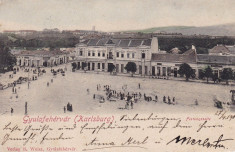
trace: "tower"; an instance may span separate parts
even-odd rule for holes
[[[159,53],[158,37],[157,39],[157,37],[153,37],[151,43],[151,47],[150,51],[151,49],[151,53]]]

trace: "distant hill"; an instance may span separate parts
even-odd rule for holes
[[[151,33],[157,33],[161,32],[174,33],[181,33],[184,35],[195,35],[193,34],[202,35],[220,36],[235,36],[235,23],[229,23],[231,24],[226,24],[210,26],[197,27],[191,26],[175,26],[161,27],[157,27],[140,30],[136,30],[126,31],[124,32],[134,32]]]
[[[149,33],[164,32],[171,31],[180,30],[194,28],[193,26],[168,26],[166,27],[156,27],[140,30],[135,30],[123,31],[126,32],[136,32]]]

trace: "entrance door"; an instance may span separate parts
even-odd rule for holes
[[[96,69],[95,68],[95,63],[92,63],[92,70]]]
[[[139,74],[143,75],[142,74],[142,67],[143,66],[139,65]]]
[[[177,73],[177,68],[174,68],[174,77],[177,77],[178,71]]]
[[[90,70],[90,62],[88,62],[88,70]]]
[[[152,75],[155,76],[155,66],[152,66]]]
[[[113,63],[108,63],[108,72],[113,72],[113,71],[115,67]]]

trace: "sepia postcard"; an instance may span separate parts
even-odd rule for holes
[[[235,0],[230,0],[0,0],[0,152],[235,152]]]

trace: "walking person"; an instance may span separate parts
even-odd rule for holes
[[[14,111],[12,107],[11,110],[11,116],[12,116]]]
[[[138,85],[138,86],[140,90],[140,82]]]

